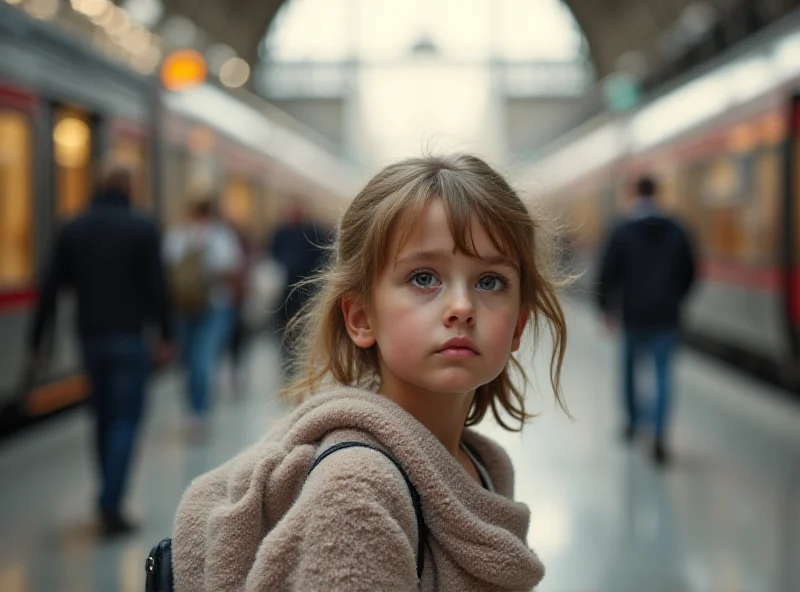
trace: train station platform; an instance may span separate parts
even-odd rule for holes
[[[480,428],[503,443],[512,455],[517,474],[517,497],[532,507],[530,543],[546,565],[547,575],[538,589],[543,592],[760,592],[800,591],[800,405],[789,397],[712,360],[684,349],[678,357],[673,442],[674,463],[663,472],[651,466],[645,446],[626,447],[619,439],[616,344],[582,303],[567,303],[570,333],[563,388],[575,422],[564,416],[547,393],[547,359],[539,355],[528,367],[540,386],[530,391],[531,407],[541,413],[521,435],[506,433],[489,422]],[[143,526],[136,534],[108,542],[100,538],[93,516],[95,481],[91,459],[90,415],[81,409],[38,426],[0,444],[0,589],[4,592],[141,592],[144,588],[144,559],[155,540],[169,533],[178,498],[193,477],[217,465],[260,436],[284,410],[275,398],[279,382],[276,347],[267,339],[256,341],[248,354],[249,386],[239,398],[220,388],[212,438],[206,445],[190,445],[183,430],[183,399],[178,376],[165,374],[154,383],[129,503],[130,514]]]

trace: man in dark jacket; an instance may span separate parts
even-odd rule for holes
[[[100,478],[99,508],[104,534],[109,535],[124,533],[134,528],[120,511],[143,409],[145,386],[152,360],[142,335],[147,320],[155,321],[160,328],[161,342],[155,355],[157,363],[171,359],[171,332],[167,294],[161,260],[159,233],[154,223],[131,211],[132,174],[124,168],[114,168],[104,177],[88,211],[64,226],[56,239],[44,277],[30,338],[30,354],[34,365],[41,364],[43,337],[55,319],[57,295],[60,287],[71,287],[77,295],[77,325],[85,368],[92,384],[91,404],[96,416],[95,442]]]
[[[624,336],[623,359],[624,363],[623,390],[627,421],[625,436],[629,441],[635,436],[638,425],[637,394],[635,385],[636,363],[643,353],[654,356],[656,377],[656,396],[654,414],[655,441],[653,451],[654,460],[661,466],[668,461],[666,442],[671,385],[671,358],[677,342],[681,309],[695,278],[694,257],[687,232],[677,221],[660,213],[655,206],[656,184],[651,178],[643,178],[636,183],[636,201],[633,215],[615,228],[608,241],[601,261],[598,290],[599,304],[609,320],[620,311]]]

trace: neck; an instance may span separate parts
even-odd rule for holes
[[[391,376],[387,381],[383,372],[380,394],[395,402],[412,415],[430,430],[452,455],[457,457],[464,425],[474,396],[474,392],[462,393],[443,393],[427,391],[402,382]]]
[[[129,207],[130,203],[128,195],[123,189],[113,188],[108,188],[102,189],[96,193],[93,200],[96,205],[115,205]]]

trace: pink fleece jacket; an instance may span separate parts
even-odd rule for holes
[[[351,388],[338,388],[311,398],[276,426],[264,438],[218,468],[194,480],[182,498],[174,524],[173,559],[177,592],[275,591],[399,591],[414,590],[455,592],[530,590],[543,578],[544,567],[525,543],[529,522],[529,509],[513,500],[513,468],[501,446],[467,428],[463,440],[478,452],[498,493],[489,492],[476,483],[427,428],[395,403],[375,394]],[[364,448],[348,448],[331,454],[306,478],[307,472],[316,456],[336,442],[352,440],[373,444],[390,453],[403,466],[420,495],[427,532],[424,571],[420,582],[416,574],[417,524],[408,489],[398,469],[382,453]]]

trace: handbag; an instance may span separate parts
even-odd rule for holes
[[[165,538],[153,547],[148,556],[146,562],[146,577],[145,592],[173,592],[174,588],[172,564],[172,542],[171,538]]]

